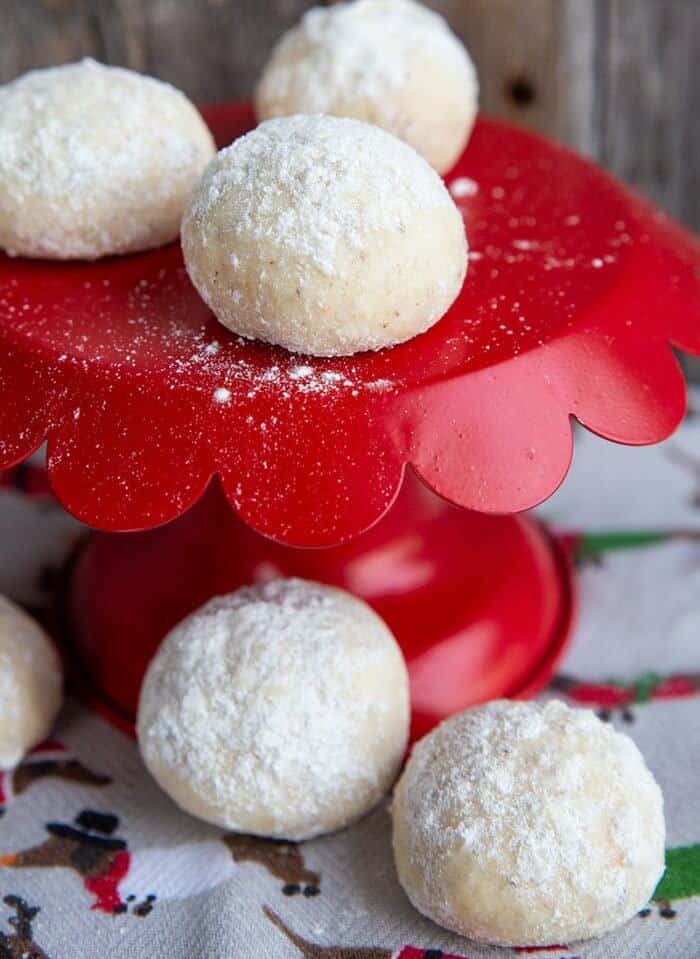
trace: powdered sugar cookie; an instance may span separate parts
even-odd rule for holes
[[[549,945],[600,935],[632,917],[646,904],[664,870],[664,822],[662,794],[633,741],[585,710],[573,710],[559,702],[540,704],[499,701],[464,712],[445,721],[416,745],[396,790],[393,809],[395,859],[401,883],[416,908],[445,927],[469,937],[503,945]]]
[[[458,294],[466,272],[467,247],[463,220],[440,178],[413,149],[379,128],[345,118],[298,116],[269,121],[220,152],[205,171],[183,220],[182,239],[187,270],[198,291],[224,325],[241,335],[280,345],[296,352],[328,356],[376,349],[402,342],[429,328],[442,316]]]
[[[30,72],[0,88],[0,246],[13,255],[62,259],[90,259],[155,247],[175,239],[191,189],[215,151],[213,140],[202,118],[186,97],[172,86],[128,70],[105,66],[88,59],[78,63]]]
[[[477,74],[467,51],[440,15],[411,0],[357,0],[309,10],[298,25],[284,34],[272,52],[256,91],[256,109],[261,119],[294,114],[326,114],[351,117],[376,124],[411,144],[439,172],[449,171],[464,148],[477,114],[478,89]]]
[[[163,789],[187,812],[228,829],[297,840],[338,829],[370,810],[392,784],[406,747],[409,718],[407,671],[399,648],[387,627],[363,602],[339,590],[292,578],[242,590],[213,600],[179,624],[164,641],[146,675],[140,698],[137,728],[140,747],[146,765]]]
[[[0,768],[9,769],[17,765],[26,753],[49,734],[62,700],[62,671],[59,658],[51,642],[37,622],[0,594]]]

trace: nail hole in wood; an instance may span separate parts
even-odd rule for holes
[[[536,91],[531,81],[525,75],[517,75],[507,82],[506,87],[506,94],[517,106],[526,107],[533,103],[536,98]]]

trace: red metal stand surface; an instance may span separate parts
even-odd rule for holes
[[[457,509],[429,492],[415,477],[408,475],[396,504],[372,530],[348,544],[323,550],[300,550],[273,543],[253,531],[233,514],[219,488],[214,486],[186,515],[163,527],[138,534],[100,534],[89,538],[76,557],[61,625],[82,666],[84,687],[100,689],[113,714],[129,723],[133,719],[143,673],[160,640],[174,624],[213,595],[279,576],[298,576],[339,586],[365,599],[382,616],[399,639],[407,659],[412,686],[413,736],[420,736],[440,720],[469,704],[501,696],[530,696],[547,682],[567,640],[573,620],[575,604],[567,554],[538,524],[525,517],[495,517]]]
[[[465,219],[472,253],[465,286],[449,313],[431,331],[394,349],[342,359],[305,358],[232,336],[217,323],[188,281],[178,244],[148,253],[90,263],[53,263],[0,257],[0,469],[22,461],[48,437],[48,471],[53,491],[70,512],[102,531],[143,531],[126,536],[95,535],[78,558],[65,612],[72,643],[93,681],[122,715],[131,715],[144,666],[167,627],[211,594],[275,573],[303,575],[343,585],[368,599],[393,627],[411,662],[416,732],[457,708],[483,698],[527,693],[544,682],[565,640],[573,609],[566,561],[545,533],[525,519],[483,515],[519,512],[545,499],[564,478],[572,453],[571,415],[606,438],[636,445],[661,440],[675,428],[684,413],[686,390],[670,344],[700,353],[700,243],[589,162],[532,134],[483,118],[449,180]],[[254,123],[249,107],[233,104],[205,111],[220,144],[227,143]],[[411,472],[399,496],[407,463],[433,492],[428,494]]]

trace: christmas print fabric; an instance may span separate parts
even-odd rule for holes
[[[393,865],[386,802],[348,831],[299,845],[226,833],[183,815],[146,774],[133,741],[80,703],[69,701],[49,742],[41,744],[17,769],[0,775],[0,959],[132,956],[136,959],[282,959],[419,959],[497,957],[525,952],[480,946],[445,932],[415,913],[399,887]],[[700,417],[691,415],[673,440],[649,450],[620,448],[579,432],[574,466],[566,485],[541,511],[551,523],[571,537],[580,573],[581,611],[574,641],[550,688],[543,694],[593,709],[634,738],[664,790],[667,825],[667,871],[649,907],[616,932],[601,939],[525,953],[563,959],[700,958]],[[4,480],[0,493],[0,590],[33,610],[41,606],[56,570],[82,530],[53,503],[42,481],[42,469],[30,464]]]

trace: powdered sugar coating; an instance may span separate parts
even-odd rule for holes
[[[0,88],[0,246],[13,255],[63,259],[90,258],[157,247],[177,237],[184,207],[194,184],[215,151],[213,140],[199,113],[183,94],[170,85],[125,69],[105,66],[87,58],[79,63],[29,72]]]
[[[16,766],[25,754],[49,733],[62,701],[62,671],[59,658],[51,642],[38,623],[0,594],[0,770]]]
[[[239,334],[275,343],[296,352],[320,355],[344,355],[401,342],[432,326],[445,312],[461,288],[466,270],[466,241],[463,221],[442,181],[414,150],[378,128],[349,119],[298,116],[269,121],[220,152],[204,173],[183,221],[182,238],[186,265],[192,281],[222,323]]]
[[[478,85],[475,68],[465,49],[440,15],[411,0],[357,0],[309,10],[298,25],[283,35],[273,51],[256,90],[256,108],[260,119],[293,114],[326,114],[351,117],[376,124],[408,142],[441,173],[451,168],[467,142],[477,111]]]
[[[600,935],[632,917],[649,899],[664,869],[664,822],[662,794],[633,742],[587,710],[573,710],[557,700],[542,704],[499,701],[451,717],[417,744],[397,787],[393,811],[395,857],[400,880],[415,907],[444,926],[469,937],[505,945],[544,945]]]
[[[214,599],[186,619],[167,636],[146,675],[139,705],[138,738],[145,763],[160,784],[187,812],[230,829],[298,840],[337,829],[365,813],[382,797],[397,773],[407,742],[409,716],[407,671],[400,651],[388,628],[364,603],[337,589],[292,578],[248,588]]]

